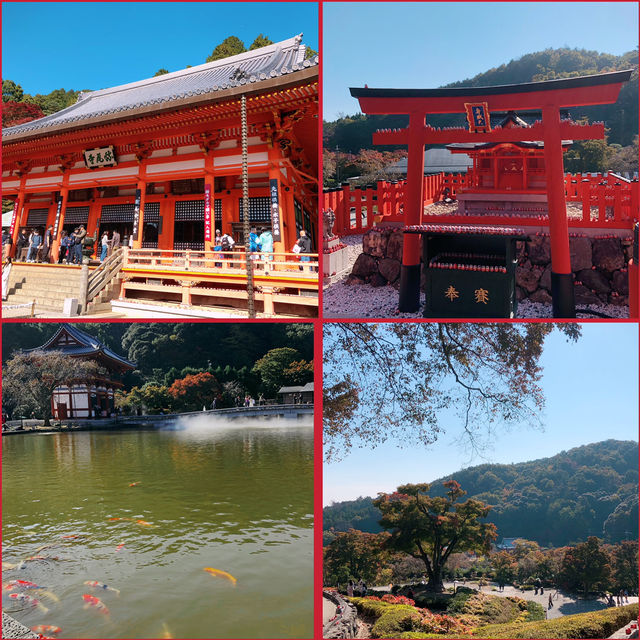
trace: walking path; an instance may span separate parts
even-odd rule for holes
[[[323,597],[323,625],[326,625],[336,614],[336,605],[331,601],[325,597]]]
[[[606,604],[600,599],[583,599],[571,594],[559,592],[553,601],[553,607],[548,610],[549,593],[555,593],[554,588],[550,591],[546,590],[542,595],[535,595],[534,590],[524,591],[524,592],[511,586],[505,586],[503,591],[492,591],[491,587],[498,587],[494,583],[480,589],[483,593],[505,597],[511,596],[515,596],[528,601],[533,601],[543,606],[547,613],[547,619],[555,619],[563,616],[583,613],[601,610],[607,608]],[[633,597],[629,596],[629,604],[638,602],[638,597]],[[453,588],[453,582],[444,584],[446,588]],[[456,583],[457,586],[461,586],[461,583]]]

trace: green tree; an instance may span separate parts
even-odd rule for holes
[[[470,551],[488,553],[492,542],[496,537],[496,525],[481,522],[489,513],[490,507],[482,502],[472,499],[459,502],[466,494],[455,481],[445,482],[446,496],[429,496],[430,484],[411,484],[400,486],[394,494],[381,494],[374,502],[382,514],[380,524],[392,533],[386,547],[420,559],[424,563],[428,577],[427,591],[443,591],[442,571],[450,555],[455,552]]]
[[[2,101],[5,102],[10,101],[19,102],[23,100],[24,94],[23,88],[18,84],[11,80],[7,79],[2,81]]]
[[[168,74],[169,72],[168,70],[164,68],[160,68],[154,75],[153,77],[157,77],[159,76]]]
[[[232,56],[237,55],[246,51],[244,43],[236,36],[229,36],[214,48],[211,54],[207,57],[206,62],[210,62]]]
[[[255,39],[251,45],[250,44],[249,50],[253,50],[273,44],[273,41],[269,38],[261,33]]]
[[[308,46],[307,45],[305,55],[305,59],[309,59],[319,54],[318,53],[317,51]]]
[[[33,101],[41,108],[45,115],[50,115],[76,103],[81,91],[71,90],[66,90],[62,88],[54,90],[48,94],[36,94]]]
[[[613,576],[616,590],[625,589],[632,593],[638,591],[638,542],[626,540],[614,546],[612,556],[612,562]]]
[[[556,328],[576,340],[581,330],[574,324],[532,323],[512,324],[434,323],[406,324],[326,323],[324,327],[324,436],[326,457],[331,460],[355,444],[374,447],[392,437],[404,444],[431,445],[447,429],[443,421],[443,409],[455,407],[469,444],[477,449],[481,447],[495,422],[507,425],[540,425],[544,398],[539,382],[541,371],[539,361],[546,336]]]
[[[501,551],[491,556],[491,567],[494,573],[494,577],[498,584],[503,585],[510,583],[513,580],[517,567],[511,554],[506,551]]]
[[[280,387],[288,384],[285,372],[292,364],[300,359],[300,355],[297,350],[289,347],[279,347],[269,351],[259,360],[255,364],[253,368],[253,372],[259,375],[265,391],[265,394],[269,397],[274,397]]]
[[[562,585],[571,590],[581,589],[585,597],[593,590],[601,588],[608,588],[611,572],[609,563],[611,559],[601,545],[601,541],[597,537],[591,536],[586,542],[567,549],[564,557],[560,574],[560,580]]]
[[[389,534],[385,532],[374,534],[351,529],[347,532],[339,532],[323,552],[323,580],[325,585],[336,585],[343,584],[350,580],[363,580],[367,583],[372,583],[389,560],[390,554],[384,547],[384,543],[388,540]]]
[[[72,385],[76,382],[91,379],[103,371],[95,362],[69,357],[58,351],[43,351],[38,350],[30,352],[18,352],[10,359],[3,368],[2,384],[3,408],[10,413],[17,408],[23,411],[33,412],[44,419],[45,425],[49,425],[52,415],[52,395],[56,387]]]

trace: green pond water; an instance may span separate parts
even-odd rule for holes
[[[3,563],[18,564],[46,543],[58,545],[39,552],[48,559],[27,561],[22,568],[4,568],[3,584],[15,579],[33,581],[57,597],[30,590],[3,590],[3,609],[28,627],[48,623],[61,627],[60,638],[310,638],[313,634],[313,430],[311,424],[246,422],[225,426],[203,417],[190,422],[186,431],[132,431],[4,436],[2,469]],[[22,592],[37,597],[49,611],[9,598],[9,594]],[[98,597],[109,610],[108,616],[92,607],[85,610],[84,593]],[[97,581],[120,590],[120,594],[83,585],[84,581]],[[230,573],[238,582],[205,573],[205,566]]]

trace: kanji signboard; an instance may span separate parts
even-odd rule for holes
[[[211,185],[207,183],[205,184],[204,199],[204,236],[205,242],[211,242],[212,238],[211,209]]]
[[[272,234],[274,242],[278,242],[281,241],[281,234],[280,217],[279,204],[278,183],[278,179],[270,179],[270,190],[271,212]]]
[[[90,169],[111,166],[116,166],[117,162],[113,146],[109,146],[107,147],[99,148],[83,151],[86,167]]]
[[[470,132],[487,132],[491,131],[490,120],[490,115],[488,105],[485,101],[481,103],[464,103]]]
[[[133,221],[132,237],[134,241],[138,241],[139,236],[140,206],[141,206],[141,189],[136,189],[135,195],[135,199]]]

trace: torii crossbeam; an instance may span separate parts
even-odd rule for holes
[[[407,226],[420,224],[423,208],[424,145],[458,142],[511,142],[539,140],[544,142],[544,151],[552,266],[553,316],[557,318],[575,318],[574,288],[570,260],[569,239],[565,197],[562,140],[604,139],[604,123],[585,125],[561,119],[560,111],[569,107],[616,103],[623,83],[630,79],[632,71],[626,70],[600,74],[539,82],[487,87],[416,89],[350,88],[351,95],[359,100],[361,111],[366,114],[409,114],[409,125],[407,129],[375,132],[373,140],[374,144],[406,144],[408,148],[407,184],[404,213]],[[489,123],[483,129],[476,121],[474,131],[461,128],[436,129],[426,124],[428,114],[465,113],[484,104],[484,113],[499,111],[542,111],[542,119],[530,127],[490,128]],[[400,287],[399,308],[401,312],[415,312],[419,309],[420,252],[419,235],[405,235]]]

